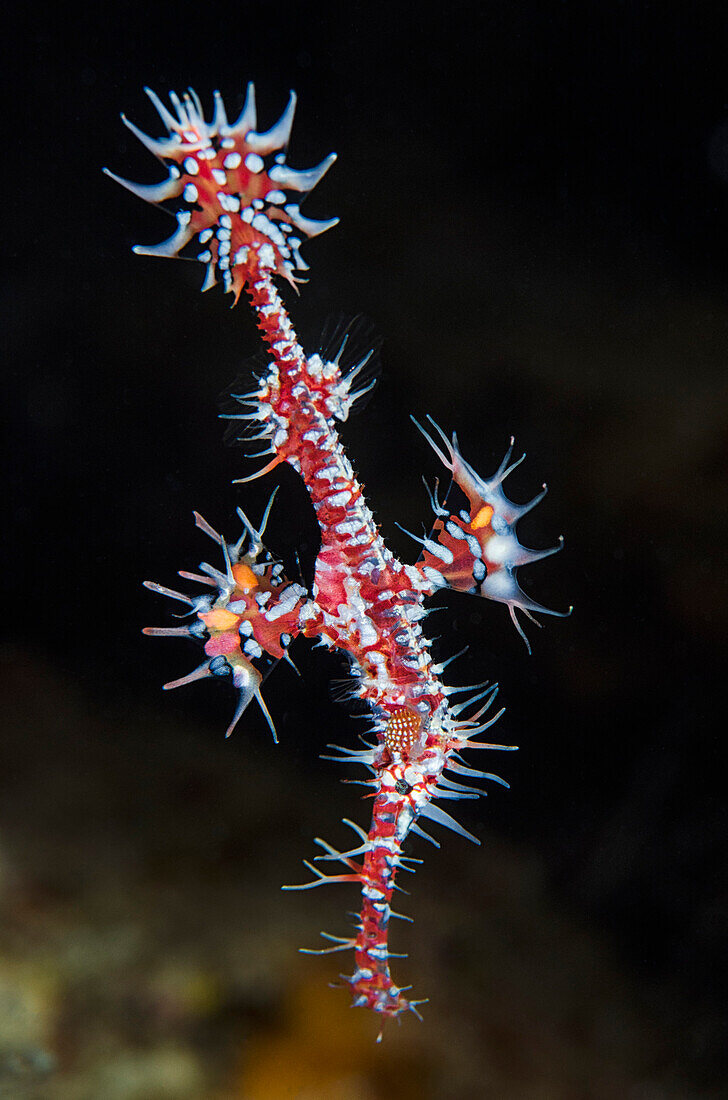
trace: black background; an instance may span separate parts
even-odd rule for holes
[[[4,328],[6,635],[12,668],[25,671],[10,691],[42,694],[70,681],[93,709],[129,723],[129,753],[155,735],[135,728],[137,709],[191,725],[194,752],[211,753],[234,705],[225,688],[207,683],[161,698],[158,684],[195,666],[193,647],[141,638],[139,626],[168,622],[168,607],[139,586],[146,576],[167,584],[212,552],[192,526],[192,507],[232,536],[237,504],[257,517],[277,476],[244,488],[229,483],[252,468],[237,449],[223,447],[216,402],[258,347],[244,302],[233,313],[219,290],[200,296],[200,267],[132,256],[132,243],[155,243],[172,231],[165,218],[101,176],[101,165],[141,183],[159,179],[158,166],[117,119],[120,109],[155,137],[161,129],[142,89],[196,88],[207,107],[217,86],[234,114],[249,79],[256,81],[261,129],[273,124],[294,87],[300,102],[288,160],[307,168],[335,148],[340,158],[304,208],[309,217],[341,216],[341,225],[305,248],[311,283],[285,298],[299,332],[315,334],[330,312],[366,313],[384,336],[382,379],[368,407],[341,432],[390,547],[412,561],[417,553],[394,522],[417,531],[430,510],[419,478],[440,472],[408,417],[429,414],[459,435],[464,455],[486,476],[497,466],[512,432],[529,457],[512,479],[511,494],[524,501],[547,479],[550,494],[521,527],[522,542],[540,547],[567,536],[563,554],[522,572],[523,587],[550,607],[576,606],[572,618],[531,629],[530,659],[500,606],[453,596],[431,621],[438,655],[471,648],[449,671],[454,682],[498,678],[507,710],[499,735],[522,749],[501,764],[514,789],[461,811],[462,821],[539,855],[560,905],[605,938],[634,981],[670,989],[683,1007],[683,1061],[699,1078],[715,1083],[726,1035],[724,721],[718,655],[728,615],[724,532],[728,397],[728,35],[723,5],[533,3],[456,5],[425,15],[420,6],[340,4],[99,7],[14,12],[4,70]],[[253,776],[258,759],[275,751],[298,788],[336,786],[340,772],[317,757],[328,740],[353,744],[352,720],[330,699],[328,683],[343,673],[335,659],[301,644],[295,653],[304,681],[281,668],[268,680],[266,694],[282,743],[274,750],[259,714],[245,715],[223,764]],[[283,471],[269,542],[288,564],[315,553],[315,524],[292,471]],[[72,731],[57,749],[57,784],[74,772],[79,758]],[[26,729],[27,770],[38,757],[37,731]],[[296,858],[312,854],[296,835]]]

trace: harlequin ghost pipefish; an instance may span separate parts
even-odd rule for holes
[[[268,131],[258,131],[253,85],[249,86],[241,115],[231,123],[217,91],[212,121],[206,120],[197,94],[170,95],[171,111],[148,89],[168,135],[151,139],[124,117],[124,122],[169,171],[165,181],[144,187],[107,173],[146,202],[173,204],[177,224],[174,234],[161,244],[134,248],[141,255],[174,257],[188,249],[206,269],[203,291],[220,282],[236,301],[246,291],[267,351],[267,368],[249,392],[236,395],[237,409],[231,416],[263,443],[267,464],[239,482],[250,482],[286,462],[302,477],[317,517],[321,540],[310,590],[290,578],[262,542],[273,497],[258,528],[239,510],[244,531],[231,543],[195,513],[197,525],[220,547],[221,568],[203,562],[199,573],[179,572],[182,577],[204,587],[203,595],[188,595],[147,581],[147,587],[188,606],[191,625],[146,629],[145,634],[191,637],[204,647],[204,660],[194,671],[164,686],[169,689],[209,676],[231,681],[239,696],[229,735],[252,698],[256,698],[277,741],[273,722],[260,692],[263,676],[300,634],[348,656],[353,694],[369,705],[370,728],[361,748],[339,747],[330,759],[365,768],[373,802],[369,832],[348,821],[356,836],[352,849],[341,852],[321,839],[311,882],[283,889],[309,889],[327,883],[356,883],[362,891],[361,909],[353,934],[343,937],[322,934],[329,944],[313,954],[353,950],[354,970],[347,978],[355,1006],[365,1006],[387,1018],[419,1009],[390,976],[388,932],[396,873],[416,861],[402,853],[410,832],[437,843],[422,827],[423,822],[445,826],[478,843],[440,804],[444,801],[476,798],[482,792],[472,780],[505,781],[464,761],[464,751],[514,749],[479,740],[503,712],[492,712],[498,686],[486,682],[470,688],[447,687],[440,678],[449,660],[435,663],[422,630],[426,598],[442,587],[473,593],[505,604],[518,631],[528,644],[517,614],[556,613],[532,601],[518,586],[516,569],[558,551],[524,549],[515,533],[516,522],[542,498],[546,488],[526,505],[515,505],[505,494],[502,484],[521,459],[511,463],[511,447],[494,475],[484,480],[462,455],[455,434],[451,438],[431,419],[419,428],[468,504],[454,515],[428,490],[436,520],[415,564],[402,564],[386,547],[335,428],[369,387],[360,380],[369,356],[349,362],[346,331],[335,348],[304,353],[275,284],[278,278],[296,286],[307,267],[300,251],[305,241],[336,225],[338,219],[316,221],[302,215],[299,205],[335,161],[333,153],[311,170],[290,168],[286,154],[296,102],[293,92],[280,120]],[[341,873],[324,873],[320,861],[340,864]],[[449,699],[458,692],[465,696],[453,706]]]

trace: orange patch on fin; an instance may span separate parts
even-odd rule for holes
[[[226,631],[238,626],[239,621],[239,616],[223,608],[219,608],[198,616],[208,629],[212,631]]]
[[[470,525],[473,530],[478,530],[489,525],[494,513],[494,508],[487,504],[482,506],[475,516],[472,520]]]
[[[259,583],[258,578],[251,568],[243,562],[232,564],[232,573],[238,588],[245,592],[255,589]]]

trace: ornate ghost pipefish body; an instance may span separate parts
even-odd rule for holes
[[[469,688],[448,687],[439,679],[449,661],[434,664],[422,626],[425,598],[440,587],[473,592],[506,604],[525,641],[515,612],[559,614],[530,601],[515,580],[516,567],[556,551],[527,551],[516,538],[515,524],[543,495],[520,507],[506,497],[501,484],[513,468],[507,455],[494,477],[482,480],[433,420],[436,437],[420,428],[468,500],[468,507],[453,515],[430,493],[436,521],[418,562],[404,565],[386,547],[335,428],[369,386],[355,383],[369,356],[347,364],[347,333],[332,353],[304,353],[274,282],[278,276],[295,286],[307,266],[299,253],[304,241],[337,224],[303,217],[299,204],[334,162],[333,154],[309,171],[289,167],[286,152],[296,101],[294,93],[278,123],[259,133],[252,84],[239,118],[231,124],[217,91],[213,120],[207,123],[196,94],[170,95],[172,111],[147,89],[169,134],[153,140],[124,118],[125,123],[168,168],[168,178],[158,185],[138,186],[107,173],[147,202],[176,202],[177,231],[161,245],[135,248],[142,255],[172,257],[191,247],[206,270],[203,291],[220,280],[236,301],[245,289],[269,356],[268,369],[249,393],[236,396],[243,410],[228,417],[252,426],[269,462],[241,483],[265,475],[283,461],[294,467],[306,486],[317,517],[321,540],[311,591],[288,579],[262,542],[269,507],[258,531],[241,511],[244,534],[232,545],[197,515],[197,523],[222,549],[223,570],[203,562],[200,573],[180,574],[206,587],[205,594],[191,597],[150,583],[152,589],[188,604],[193,620],[191,627],[147,628],[147,634],[188,635],[204,644],[205,661],[168,688],[211,675],[229,679],[239,691],[239,703],[229,733],[252,698],[257,698],[275,735],[274,724],[259,692],[264,670],[285,655],[292,640],[301,633],[349,656],[353,695],[367,702],[371,711],[370,738],[360,750],[337,746],[339,761],[367,768],[373,806],[369,832],[348,821],[357,836],[353,849],[341,852],[320,839],[317,860],[339,863],[344,871],[327,875],[311,862],[312,882],[284,889],[307,889],[334,882],[356,882],[362,893],[361,911],[353,936],[324,936],[331,944],[315,954],[353,949],[356,967],[347,979],[355,1003],[390,1017],[418,1007],[390,977],[388,929],[398,868],[411,869],[402,847],[411,831],[434,842],[421,827],[424,820],[443,825],[479,843],[438,804],[444,800],[472,799],[484,792],[461,780],[504,780],[469,766],[459,754],[468,749],[512,749],[478,740],[500,715],[490,711],[498,687],[485,683]],[[449,700],[457,692],[467,693],[455,706]]]

